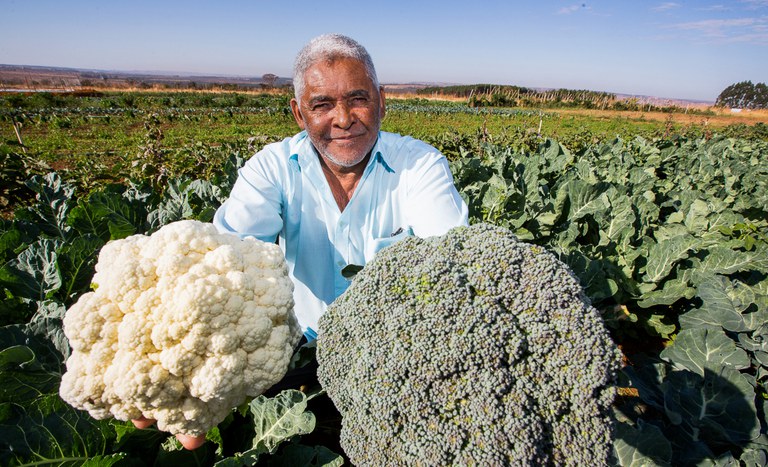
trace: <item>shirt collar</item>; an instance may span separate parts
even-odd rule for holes
[[[315,150],[304,129],[302,132],[297,135],[297,144],[289,159],[297,166],[300,172],[302,167],[309,167],[310,165],[317,164],[319,156]],[[387,162],[382,149],[382,145],[381,132],[379,132],[376,142],[371,151],[372,155],[366,167],[365,172],[371,171],[376,164],[380,164],[387,172],[393,173],[395,172]]]

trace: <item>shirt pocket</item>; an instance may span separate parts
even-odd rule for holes
[[[365,252],[365,257],[366,263],[372,260],[376,253],[382,249],[399,241],[407,237],[414,235],[412,228],[410,226],[406,226],[397,229],[395,232],[386,237],[375,238],[366,245]]]

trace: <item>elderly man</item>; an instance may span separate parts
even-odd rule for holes
[[[382,248],[408,235],[426,236],[439,235],[456,226],[467,224],[467,208],[454,186],[446,159],[435,148],[415,139],[381,131],[380,127],[385,114],[385,99],[370,56],[362,46],[350,38],[339,35],[323,35],[310,41],[298,54],[294,68],[295,98],[291,100],[291,109],[301,132],[282,142],[268,145],[244,165],[229,198],[216,213],[214,223],[221,231],[256,237],[265,241],[278,241],[284,252],[295,287],[296,314],[308,340],[315,338],[319,318],[329,304],[345,291],[350,281],[341,272],[348,265],[364,265]]]
[[[324,35],[311,40],[298,54],[294,68],[295,98],[291,100],[292,113],[302,132],[282,142],[268,145],[244,165],[229,198],[216,213],[214,223],[220,231],[255,237],[270,242],[277,240],[283,249],[294,285],[295,311],[307,339],[315,339],[318,319],[328,305],[345,291],[350,281],[341,272],[348,265],[364,266],[382,248],[408,235],[427,236],[443,234],[453,227],[467,224],[467,207],[455,189],[446,159],[434,148],[416,139],[379,131],[385,112],[385,101],[371,58],[365,49],[352,39],[339,35]],[[176,435],[185,448],[194,450],[204,444],[205,436]],[[150,426],[155,420],[140,419],[133,422],[139,428]]]

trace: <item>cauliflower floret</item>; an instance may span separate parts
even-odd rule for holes
[[[282,253],[277,245],[218,233],[213,225],[195,221],[180,221],[165,226],[151,236],[137,235],[108,243],[101,251],[93,280],[96,290],[85,294],[66,312],[63,328],[73,350],[61,381],[60,394],[65,401],[99,419],[111,417],[126,421],[139,418],[156,419],[159,429],[175,434],[200,436],[222,421],[232,409],[251,397],[258,396],[284,376],[301,332],[293,311],[292,285]]]
[[[591,307],[573,273],[550,253],[519,241],[509,230],[484,224],[455,228],[443,236],[424,239],[410,237],[381,250],[320,319],[317,352],[319,380],[342,415],[341,445],[354,465],[607,465],[612,449],[611,403],[620,356],[597,310]]]

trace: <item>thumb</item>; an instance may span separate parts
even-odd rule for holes
[[[200,447],[204,444],[206,440],[205,435],[196,436],[192,436],[183,434],[177,434],[176,437],[181,443],[184,448],[188,450],[194,450]]]

